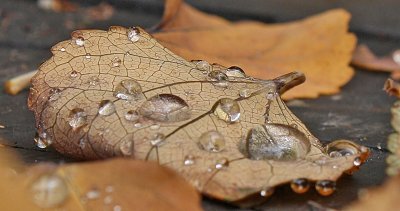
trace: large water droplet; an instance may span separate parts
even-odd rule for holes
[[[121,99],[128,100],[136,100],[141,98],[143,94],[142,93],[142,89],[140,85],[137,81],[131,79],[127,79],[120,82],[116,87],[114,92],[114,96]]]
[[[125,139],[121,142],[119,147],[120,149],[120,150],[124,156],[131,156],[133,152],[133,141],[131,139],[127,138]]]
[[[187,166],[193,165],[195,163],[195,159],[194,156],[190,155],[186,155],[184,158],[184,165]]]
[[[212,71],[207,75],[209,76],[211,80],[215,81],[214,85],[221,87],[227,87],[229,85],[228,76],[224,73],[220,71]]]
[[[127,36],[129,40],[133,42],[137,42],[140,38],[140,30],[136,27],[130,27],[127,32]]]
[[[68,195],[68,189],[67,185],[63,179],[59,176],[55,174],[44,174],[37,179],[32,183],[31,188],[33,200],[39,207],[46,208],[50,208],[55,207],[60,205],[67,199]]]
[[[203,149],[210,152],[219,152],[223,150],[225,146],[225,140],[222,134],[221,134],[217,131],[209,131],[202,134],[199,139],[199,143],[202,149]]]
[[[336,183],[334,181],[326,180],[321,180],[316,182],[315,187],[317,191],[320,195],[327,196],[331,195],[335,190],[336,188]]]
[[[233,66],[229,68],[226,71],[226,75],[230,77],[245,78],[246,76],[245,72],[241,68],[236,66]]]
[[[124,116],[127,121],[130,121],[135,122],[139,120],[139,115],[137,111],[131,110],[127,112]]]
[[[292,190],[296,193],[300,194],[305,193],[309,190],[310,186],[310,184],[308,180],[304,178],[298,178],[300,179],[296,179],[292,180],[292,181],[290,185]]]
[[[69,117],[69,125],[73,128],[71,129],[76,130],[78,129],[86,124],[87,116],[83,109],[79,108],[75,108],[71,110]]]
[[[151,138],[150,142],[152,146],[161,146],[165,140],[165,135],[161,133],[157,133]]]
[[[44,132],[40,134],[37,133],[34,139],[35,145],[39,148],[43,149],[46,148],[52,144],[52,140],[51,139],[47,133]]]
[[[215,168],[218,169],[218,170],[227,168],[229,165],[229,160],[226,158],[223,158],[219,159],[216,161]]]
[[[285,161],[296,160],[300,158],[304,158],[310,150],[311,145],[309,141],[305,135],[301,132],[295,128],[280,124],[266,124],[265,126],[259,125],[253,128],[248,132],[245,150],[244,154],[247,154],[250,159],[259,160],[276,160]]]
[[[190,110],[188,104],[181,98],[175,95],[169,94],[161,94],[152,97],[142,104],[138,111],[143,116],[151,120],[162,122],[175,122],[182,121],[190,119]]]
[[[102,100],[99,105],[99,108],[98,113],[101,115],[107,116],[113,114],[115,111],[115,106],[113,102],[109,100]]]
[[[354,155],[360,153],[361,153],[360,147],[356,144],[350,141],[344,140],[340,140],[329,143],[326,147],[326,151],[327,153],[330,157],[334,157],[349,156]]]
[[[229,123],[232,123],[238,121],[240,117],[240,108],[239,104],[235,100],[228,98],[222,98],[215,104],[213,110],[214,110],[214,114],[221,119]]]

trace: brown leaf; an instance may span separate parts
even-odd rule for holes
[[[305,84],[296,89],[289,91],[284,97],[288,99],[299,97],[315,98],[321,94],[333,94],[339,92],[339,87],[348,82],[353,75],[353,71],[349,64],[356,41],[356,37],[347,31],[350,14],[343,10],[333,10],[299,21],[281,24],[268,24],[252,21],[245,21],[234,23],[228,21],[220,17],[203,13],[180,1],[166,1],[167,5],[162,23],[158,27],[159,31],[153,34],[165,47],[187,60],[202,59],[224,65],[236,65],[244,68],[249,75],[264,79],[275,77],[296,70],[304,72],[308,80]]]
[[[193,188],[174,172],[155,163],[124,159],[116,159],[99,162],[92,162],[62,165],[58,166],[51,164],[40,164],[28,168],[21,165],[15,157],[6,156],[2,149],[0,168],[0,202],[3,210],[42,210],[46,208],[53,208],[59,210],[183,210],[201,210],[199,194]]]
[[[344,209],[344,210],[349,211],[371,211],[380,210],[385,211],[398,210],[399,206],[400,194],[400,177],[399,176],[389,179],[384,185],[371,190],[366,190],[362,191],[360,196],[360,200],[356,202]]]
[[[29,107],[34,111],[39,135],[37,145],[44,148],[52,142],[55,149],[66,155],[86,159],[96,159],[117,156],[124,156],[144,160],[156,160],[159,164],[175,169],[202,192],[215,198],[236,202],[252,194],[268,196],[273,187],[300,178],[293,186],[296,192],[308,191],[308,180],[319,181],[316,186],[321,194],[328,195],[333,192],[334,181],[344,173],[358,167],[367,158],[368,149],[347,141],[333,142],[324,148],[305,126],[286,106],[279,94],[304,81],[304,74],[294,72],[271,80],[260,80],[248,76],[238,67],[227,68],[219,65],[211,65],[205,61],[189,62],[171,52],[140,28],[111,27],[108,31],[94,30],[83,30],[72,33],[72,39],[60,43],[52,48],[53,57],[43,64],[33,79],[29,99]]]
[[[374,71],[390,72],[392,73],[391,77],[394,79],[400,79],[400,65],[393,59],[397,54],[398,56],[396,57],[400,57],[400,51],[396,51],[391,55],[390,56],[378,57],[367,47],[369,46],[362,44],[358,46],[357,47],[353,55],[352,62],[352,64],[358,67]]]

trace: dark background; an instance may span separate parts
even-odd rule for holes
[[[337,192],[329,197],[319,196],[313,189],[304,195],[293,194],[288,186],[279,187],[266,204],[254,208],[254,210],[311,210],[306,201],[312,200],[328,207],[339,208],[347,205],[357,198],[357,193],[361,189],[382,184],[385,179],[385,158],[388,153],[386,149],[386,138],[392,131],[390,124],[390,107],[395,99],[387,96],[381,89],[388,74],[368,72],[357,69],[355,76],[343,89],[341,93],[334,96],[325,96],[312,100],[297,100],[287,103],[292,110],[322,142],[346,138],[371,148],[372,155],[365,165],[352,176],[345,176],[338,181]],[[81,6],[75,13],[59,13],[39,9],[35,0],[0,0],[0,83],[14,76],[37,68],[40,64],[51,56],[50,47],[59,41],[68,39],[71,31],[81,28],[93,28],[106,29],[111,25],[151,27],[160,19],[163,7],[161,0],[136,0],[106,1],[115,7],[115,14],[107,21],[91,21],[84,13],[86,7],[97,5],[99,1],[89,0],[77,2]],[[358,36],[358,42],[367,44],[379,55],[384,55],[400,47],[400,16],[398,12],[400,1],[394,0],[344,0],[340,1],[332,0],[248,0],[244,1],[232,0],[187,1],[205,12],[217,14],[231,20],[251,19],[271,23],[276,23],[300,19],[333,8],[346,8],[353,16],[349,29]],[[27,90],[16,96],[5,95],[0,86],[0,124],[6,125],[6,129],[0,129],[0,142],[15,149],[26,163],[34,163],[43,161],[66,162],[71,161],[51,149],[41,150],[34,146],[33,139],[35,132],[33,115],[26,107]],[[203,199],[203,207],[207,210],[232,210],[237,208],[209,199]]]

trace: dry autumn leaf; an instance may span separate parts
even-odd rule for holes
[[[343,10],[333,10],[299,21],[281,24],[268,24],[252,21],[244,21],[233,23],[215,15],[211,15],[201,12],[179,0],[167,0],[163,19],[153,35],[163,45],[176,54],[188,60],[201,59],[221,64],[226,66],[235,65],[242,67],[249,75],[264,79],[272,78],[294,70],[299,70],[305,73],[308,81],[303,85],[291,91],[284,95],[285,100],[297,97],[315,98],[321,94],[333,94],[339,92],[339,87],[347,83],[353,76],[353,70],[349,65],[357,37],[347,31],[350,14]]]
[[[114,26],[107,31],[95,30],[74,31],[71,40],[63,41],[52,48],[53,57],[43,64],[33,79],[29,99],[29,108],[34,111],[39,136],[36,140],[39,147],[45,147],[52,143],[55,149],[66,155],[86,159],[96,159],[117,156],[125,156],[143,160],[154,160],[177,171],[202,192],[207,195],[231,202],[237,202],[253,194],[268,196],[276,185],[292,182],[293,191],[300,193],[305,192],[311,187],[309,181],[316,181],[316,188],[321,195],[330,195],[334,190],[335,180],[345,172],[358,168],[368,155],[368,149],[347,141],[335,141],[324,148],[299,119],[291,113],[280,97],[280,93],[304,81],[304,75],[300,73],[291,73],[272,80],[260,80],[248,76],[238,67],[225,68],[219,65],[211,65],[204,60],[189,62],[169,51],[142,29],[136,27],[128,28]]]
[[[174,210],[201,210],[200,203],[200,197],[195,189],[187,183],[173,171],[153,163],[126,159],[116,159],[99,162],[94,162],[71,164],[57,166],[53,164],[41,164],[31,167],[27,167],[18,162],[17,158],[8,155],[1,149],[0,178],[0,202],[3,210],[42,210],[52,208],[58,210]]]

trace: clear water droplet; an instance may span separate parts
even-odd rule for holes
[[[336,183],[334,181],[326,180],[319,180],[321,181],[317,181],[315,185],[315,188],[320,195],[324,196],[328,196],[332,194],[335,191],[336,187]]]
[[[122,207],[120,205],[116,205],[113,207],[113,211],[122,211]]]
[[[143,126],[143,124],[139,122],[138,122],[134,124],[134,127],[137,128],[142,128]]]
[[[66,50],[63,46],[60,50],[61,52],[65,52]]]
[[[221,98],[214,106],[214,114],[222,120],[227,121],[225,122],[232,123],[238,121],[240,117],[240,108],[239,104],[235,100],[228,98]]]
[[[75,108],[73,109],[72,109],[69,116],[69,120],[68,122],[70,126],[71,126],[73,130],[77,130],[78,129],[85,125],[87,120],[87,115],[83,109],[79,108]]]
[[[58,206],[64,202],[68,198],[69,194],[67,185],[61,177],[56,174],[46,174],[42,175],[32,183],[31,188],[33,200],[38,207],[47,208],[52,208]]]
[[[127,35],[128,39],[133,42],[137,42],[140,38],[140,30],[136,27],[130,27],[128,30]]]
[[[74,70],[70,73],[70,77],[72,78],[76,78],[78,76],[78,72]]]
[[[90,53],[86,53],[85,57],[86,59],[90,59],[91,58],[91,54]]]
[[[272,195],[274,193],[274,189],[272,188],[263,188],[260,192],[260,196],[264,197],[268,197]]]
[[[91,199],[96,199],[100,197],[100,191],[96,188],[94,188],[90,190],[85,194],[86,198],[86,199],[93,200]]]
[[[193,60],[192,62],[196,63],[195,64],[197,69],[204,71],[208,73],[211,69],[211,65],[206,61],[202,60]]]
[[[86,145],[86,140],[83,138],[81,138],[79,142],[79,147],[82,149],[84,149]]]
[[[82,37],[77,37],[75,40],[75,44],[81,47],[84,46],[85,42],[85,39]]]
[[[230,77],[245,78],[246,76],[245,72],[241,68],[236,66],[231,66],[233,67],[229,67],[226,71],[226,75]]]
[[[229,160],[226,158],[223,158],[219,159],[216,161],[215,168],[219,170],[222,169],[227,168],[229,165]]]
[[[380,151],[382,148],[381,143],[378,143],[377,146],[377,147]]]
[[[114,191],[114,187],[112,185],[108,185],[105,189],[106,192],[108,193],[112,193]]]
[[[398,64],[400,64],[400,50],[397,50],[393,52],[392,57],[392,58],[394,61],[395,62]]]
[[[161,133],[157,133],[151,138],[150,142],[152,146],[161,146],[165,140],[165,135]]]
[[[132,156],[133,150],[133,141],[129,139],[124,139],[120,144],[119,148],[120,148],[121,153],[125,156]]]
[[[241,89],[239,92],[239,96],[243,98],[247,98],[251,96],[251,93],[249,89]]]
[[[49,95],[50,95],[48,99],[51,102],[58,100],[61,96],[61,89],[57,88],[54,88],[50,89]]]
[[[102,100],[99,105],[99,108],[98,113],[101,115],[107,116],[113,114],[115,111],[115,106],[113,102],[109,100]]]
[[[112,62],[112,67],[119,67],[120,66],[122,62],[121,59],[120,59],[117,57],[115,57]]]
[[[199,139],[199,143],[202,149],[203,149],[209,152],[219,152],[223,150],[225,146],[225,139],[222,134],[221,134],[217,131],[209,131],[202,134]]]
[[[186,155],[184,159],[184,164],[185,166],[189,166],[195,164],[195,160],[194,156],[190,155]]]
[[[104,204],[109,205],[107,204],[111,204],[113,200],[112,196],[106,196],[104,199]]]
[[[362,161],[360,157],[356,157],[353,162],[354,166],[360,166],[362,163]]]
[[[159,122],[175,122],[184,121],[190,119],[191,113],[190,115],[190,110],[188,104],[181,98],[175,95],[169,94],[160,94],[150,98],[142,104],[138,111],[142,116],[154,121]]]
[[[37,133],[34,139],[35,145],[39,148],[44,149],[51,145],[52,144],[52,140],[51,139],[48,135],[48,134],[44,132],[40,134]]]
[[[350,141],[344,140],[339,140],[330,143],[326,146],[326,150],[327,154],[331,157],[335,157],[348,156],[354,155],[360,153],[360,147],[356,144]]]
[[[215,81],[214,85],[220,87],[224,87],[224,88],[228,87],[229,84],[228,77],[226,74],[220,71],[211,71],[208,75],[212,81]]]
[[[124,116],[127,121],[130,121],[135,122],[139,120],[139,115],[137,111],[131,110],[127,112]]]
[[[309,190],[310,186],[310,184],[308,180],[304,178],[298,178],[300,179],[296,179],[292,180],[291,185],[290,185],[292,190],[296,193],[300,194],[305,193]]]
[[[140,84],[136,81],[131,79],[127,79],[120,82],[116,87],[114,91],[114,96],[121,99],[128,100],[137,100],[141,98],[142,98],[142,88]]]

